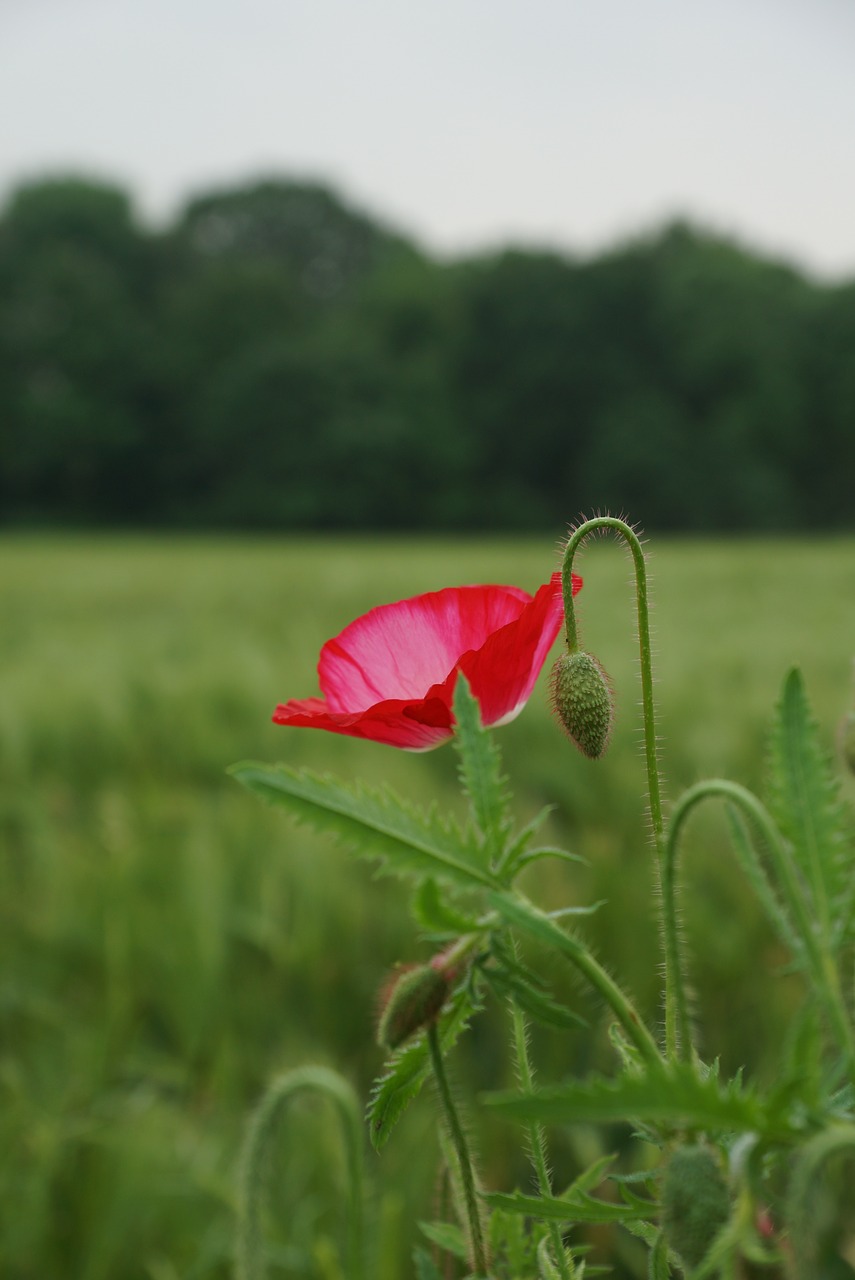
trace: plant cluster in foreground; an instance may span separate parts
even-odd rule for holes
[[[283,766],[241,763],[232,772],[245,785],[412,886],[411,911],[430,953],[428,960],[395,973],[387,988],[378,1039],[390,1055],[368,1105],[368,1134],[375,1149],[384,1146],[405,1109],[432,1076],[443,1118],[439,1156],[450,1191],[446,1216],[421,1226],[426,1240],[414,1261],[417,1280],[580,1280],[601,1270],[587,1259],[584,1227],[611,1223],[645,1242],[650,1280],[679,1276],[733,1279],[844,1280],[855,1275],[855,1041],[850,1003],[855,933],[855,864],[851,824],[814,725],[798,669],[786,676],[772,728],[768,793],[764,801],[732,780],[714,779],[695,785],[665,814],[660,796],[644,553],[634,530],[622,520],[598,516],[575,529],[565,548],[562,570],[532,596],[508,586],[449,589],[373,610],[324,646],[318,668],[323,695],[278,706],[274,719],[420,751],[453,740],[469,814],[465,824],[413,807],[388,790],[373,791]],[[566,921],[594,908],[545,911],[519,889],[519,874],[538,860],[575,856],[537,841],[542,816],[517,827],[495,740],[488,731],[521,711],[563,622],[567,641],[551,680],[557,718],[580,750],[595,760],[607,750],[613,703],[610,684],[598,660],[578,646],[574,600],[582,584],[571,568],[583,539],[599,529],[611,529],[628,543],[635,569],[647,784],[662,950],[662,1033],[646,1026],[626,993]],[[803,983],[804,1002],[780,1054],[777,1078],[762,1088],[741,1074],[729,1079],[697,1050],[687,989],[685,947],[678,925],[678,858],[690,814],[706,800],[723,801],[736,855]],[[492,993],[506,1003],[518,1088],[479,1099],[486,1111],[519,1121],[531,1163],[531,1186],[510,1190],[485,1190],[446,1070],[446,1059]],[[239,1275],[247,1280],[263,1275],[262,1202],[264,1161],[283,1105],[296,1093],[309,1088],[331,1095],[343,1116],[349,1174],[347,1275],[353,1280],[370,1277],[374,1231],[367,1228],[359,1109],[349,1085],[328,1070],[307,1067],[275,1082],[248,1128],[240,1187]],[[560,955],[592,987],[612,1018],[613,1074],[537,1084],[527,1034],[532,1021],[560,1031],[581,1022],[520,954],[529,943]],[[598,1160],[566,1187],[553,1187],[546,1140],[550,1126],[629,1124],[649,1152],[634,1174],[618,1175],[611,1157]],[[851,716],[840,733],[847,760]]]

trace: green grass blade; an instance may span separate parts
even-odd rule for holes
[[[293,817],[331,836],[360,854],[380,859],[382,871],[419,878],[429,876],[468,889],[496,884],[492,877],[468,859],[477,860],[477,851],[463,833],[433,814],[409,805],[389,791],[347,785],[333,778],[291,769],[284,765],[273,766],[250,762],[233,765],[230,772],[238,781],[267,800],[288,810]]]

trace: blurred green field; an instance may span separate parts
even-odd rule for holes
[[[391,784],[413,798],[456,804],[454,755],[448,747],[425,756],[270,724],[275,701],[316,692],[315,662],[321,642],[371,605],[453,583],[495,581],[535,588],[557,565],[557,548],[534,541],[48,539],[15,537],[0,544],[0,1272],[8,1280],[225,1277],[230,1274],[236,1160],[244,1116],[274,1073],[309,1060],[343,1070],[364,1097],[381,1064],[372,1029],[376,991],[392,963],[422,954],[397,887],[289,824],[226,778],[225,767],[239,758],[281,759]],[[828,744],[852,697],[851,667],[855,646],[855,541],[663,542],[650,548],[658,704],[666,796],[710,773],[761,785],[765,726],[787,667],[798,661]],[[591,860],[586,871],[539,869],[527,889],[549,906],[608,898],[588,928],[600,954],[655,1018],[658,959],[643,801],[630,561],[615,544],[598,542],[583,550],[579,566],[587,582],[578,603],[584,642],[604,661],[617,689],[618,720],[610,753],[599,765],[585,761],[560,736],[546,704],[545,677],[523,716],[499,733],[521,820],[554,803],[551,836]],[[716,817],[692,824],[697,846],[686,859],[685,913],[707,1052],[760,1073],[777,1052],[796,993],[776,972],[783,958],[747,896]],[[335,1278],[342,1168],[330,1116],[298,1107],[284,1131],[271,1230],[276,1246],[275,1276]],[[369,1168],[377,1188],[377,1280],[407,1277],[413,1217],[431,1216],[434,1117],[424,1098]],[[489,1011],[456,1060],[463,1094],[505,1080],[502,1011]],[[544,1079],[609,1061],[596,1009],[572,988],[570,996],[595,1022],[588,1034],[538,1039]],[[512,1133],[489,1132],[482,1139],[486,1181],[505,1186],[523,1176]],[[554,1148],[559,1174],[600,1138],[561,1133]]]

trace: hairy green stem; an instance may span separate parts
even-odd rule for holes
[[[528,1048],[528,1035],[525,1014],[515,999],[511,998],[510,1003],[513,1018],[514,1042],[518,1074],[524,1092],[529,1093],[533,1090],[534,1078]],[[538,1121],[526,1125],[532,1162],[541,1194],[546,1197],[552,1196],[552,1189],[544,1130]],[[573,1280],[573,1272],[566,1254],[560,1229],[556,1222],[550,1222],[548,1227],[550,1240],[561,1280]]]
[[[561,929],[544,913],[517,890],[505,893],[492,893],[488,899],[506,924],[521,930],[537,940],[553,947],[573,964],[609,1007],[631,1043],[635,1046],[643,1060],[653,1065],[661,1064],[662,1058],[656,1043],[628,997],[582,942],[572,934]]]
[[[267,1161],[281,1113],[292,1096],[306,1090],[317,1092],[328,1097],[335,1105],[342,1122],[347,1154],[349,1200],[348,1228],[349,1280],[363,1280],[365,1274],[364,1259],[364,1186],[362,1160],[363,1142],[361,1109],[351,1086],[340,1076],[325,1067],[311,1066],[297,1069],[281,1076],[270,1086],[248,1124],[241,1159],[238,1192],[238,1217],[235,1260],[237,1280],[263,1280],[266,1271],[261,1223],[261,1214]]]
[[[855,1084],[855,1039],[840,985],[838,970],[824,938],[819,935],[810,916],[794,864],[778,828],[765,806],[751,791],[737,783],[724,779],[708,779],[689,788],[676,804],[671,816],[665,852],[668,888],[673,894],[679,833],[689,813],[705,798],[722,798],[737,806],[758,829],[764,841],[784,898],[791,913],[806,954],[817,989],[845,1057],[850,1078]],[[683,993],[681,1016],[689,1021]]]
[[[432,1068],[447,1122],[450,1136],[455,1149],[462,1183],[473,1256],[472,1261],[479,1280],[488,1276],[487,1259],[475,1182],[474,1170],[465,1134],[454,1103],[444,1066],[436,1022],[428,1027],[427,1036]]]
[[[678,1056],[680,1047],[677,1036],[680,1022],[676,1005],[677,993],[682,987],[676,906],[673,891],[665,898],[664,824],[658,763],[649,620],[649,606],[645,557],[640,541],[632,527],[617,517],[599,516],[586,521],[573,531],[565,549],[562,568],[562,585],[568,650],[571,654],[580,650],[572,588],[572,564],[576,551],[588,535],[601,529],[611,529],[624,539],[631,552],[635,572],[636,599],[648,804],[663,905],[661,923],[664,958],[664,997],[666,1040],[666,1053],[669,1058]]]

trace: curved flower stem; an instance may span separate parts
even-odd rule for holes
[[[364,1259],[364,1186],[362,1162],[362,1122],[361,1109],[351,1086],[335,1072],[320,1066],[310,1066],[285,1073],[270,1086],[248,1125],[241,1160],[238,1194],[238,1226],[236,1244],[236,1273],[239,1280],[262,1280],[266,1272],[261,1225],[261,1208],[267,1159],[282,1111],[293,1096],[305,1090],[317,1092],[330,1098],[339,1112],[346,1142],[349,1192],[349,1277],[353,1280],[362,1280],[365,1274]]]
[[[636,533],[625,521],[613,517],[599,516],[586,521],[573,532],[565,549],[562,568],[562,583],[568,652],[575,653],[579,647],[572,587],[572,563],[576,551],[587,536],[600,529],[612,529],[626,541],[632,555],[635,573],[637,617],[648,799],[648,803],[659,878],[663,893],[662,929],[664,957],[664,995],[666,1034],[666,1053],[669,1058],[678,1056],[680,1049],[676,1036],[679,1023],[675,1007],[676,993],[684,984],[679,969],[680,961],[676,907],[673,891],[665,898],[664,825],[658,765],[646,567],[643,549]]]
[[[709,797],[725,799],[739,808],[755,825],[764,840],[782,892],[794,920],[820,996],[845,1058],[850,1077],[855,1084],[855,1039],[840,986],[839,975],[832,956],[811,919],[794,864],[776,824],[762,802],[745,787],[726,779],[708,779],[690,788],[681,796],[671,815],[665,852],[667,874],[663,879],[663,891],[673,894],[678,838],[686,817],[701,801]],[[679,986],[678,1017],[688,1023],[684,990]],[[665,911],[673,910],[673,903],[665,905]]]
[[[519,1079],[525,1093],[531,1092],[534,1080],[528,1049],[528,1034],[525,1014],[515,999],[511,998],[510,1003],[513,1021],[515,1049]],[[545,1197],[552,1196],[552,1190],[545,1136],[542,1126],[537,1122],[532,1122],[527,1127],[531,1158],[540,1192]],[[548,1227],[550,1241],[561,1280],[573,1280],[573,1271],[568,1261],[558,1223],[551,1221]]]
[[[465,1134],[454,1103],[445,1070],[436,1022],[428,1026],[427,1037],[432,1067],[454,1147],[459,1167],[467,1213],[475,1273],[480,1280],[488,1276],[487,1259],[472,1162]]]

